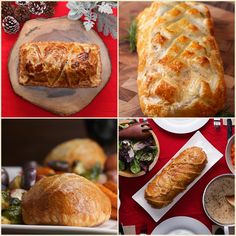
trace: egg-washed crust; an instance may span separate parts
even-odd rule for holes
[[[92,182],[79,175],[68,173],[59,175],[55,175],[43,178],[40,180],[28,191],[23,195],[22,204],[22,214],[24,223],[34,225],[56,225],[90,227],[99,225],[109,220],[111,213],[111,203],[108,197]]]
[[[209,116],[213,116],[224,107],[226,98],[226,91],[223,65],[218,46],[213,34],[213,23],[208,8],[203,4],[191,2],[154,2],[137,16],[137,49],[139,58],[138,73],[138,77],[137,81],[140,104],[143,113],[148,116],[187,116],[192,117]]]
[[[20,47],[19,56],[19,83],[23,85],[39,86],[43,86],[55,88],[68,88],[91,87],[97,87],[101,82],[101,74],[102,70],[100,54],[100,48],[95,44],[83,44],[75,42],[55,42],[39,42],[25,43]]]

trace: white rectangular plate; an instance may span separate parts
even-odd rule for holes
[[[24,225],[2,224],[2,233],[5,234],[109,234],[109,235],[113,234],[113,235],[118,233],[117,225],[117,221],[113,220],[110,220],[99,226],[93,227],[80,227],[62,226],[40,225]],[[21,172],[21,168],[19,167],[3,167],[8,171],[9,175],[11,181],[15,176]]]
[[[157,174],[160,174],[163,168],[169,164],[173,158],[176,158],[181,152],[190,147],[197,146],[202,148],[205,152],[207,156],[208,162],[205,167],[200,176],[199,176],[190,184],[188,186],[184,191],[175,197],[172,203],[165,207],[160,209],[154,208],[145,200],[144,196],[145,190],[149,182],[155,178],[155,176],[144,185],[140,190],[135,193],[132,197],[136,202],[148,212],[153,219],[157,222],[179,201],[187,192],[193,186],[197,183],[197,182],[223,155],[223,154],[218,151],[198,130],[189,140],[166,164]]]

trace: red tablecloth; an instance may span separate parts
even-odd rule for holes
[[[173,134],[166,131],[157,126],[151,119],[149,122],[158,138],[160,145],[160,154],[158,162],[150,172],[143,176],[135,178],[131,178],[119,177],[119,184],[121,205],[120,210],[120,223],[125,226],[132,225],[136,225],[136,233],[139,234],[142,229],[146,227],[148,235],[150,234],[156,226],[166,219],[176,216],[187,216],[195,218],[203,223],[211,230],[212,223],[205,214],[202,205],[202,196],[204,189],[209,181],[218,175],[225,173],[231,173],[227,166],[224,156],[192,187],[164,217],[160,221],[156,223],[147,212],[132,199],[132,195],[137,191],[160,170],[167,161],[189,140],[194,133],[186,134]],[[223,154],[224,154],[227,142],[227,126],[222,125],[220,129],[216,130],[213,125],[213,120],[210,120],[205,126],[200,129],[200,131],[211,144]]]
[[[10,35],[6,33],[2,30],[2,116],[5,117],[54,117],[55,115],[40,108],[23,99],[14,93],[13,89],[12,89],[8,74],[8,69],[7,67],[9,54],[16,40],[17,40],[18,34],[14,35]],[[114,40],[111,36],[105,37],[102,33],[98,33],[108,48],[112,64],[112,73],[109,81],[103,89],[88,106],[83,109],[79,112],[73,115],[77,117],[113,117],[117,115],[117,40]],[[68,15],[69,10],[66,6],[66,2],[59,2],[56,7],[55,17]],[[117,14],[116,10],[113,14]]]

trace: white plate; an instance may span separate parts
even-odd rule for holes
[[[170,218],[164,221],[155,228],[151,234],[166,235],[193,235],[202,234],[207,235],[211,234],[211,233],[207,227],[202,223],[194,218],[182,216],[180,216],[176,217]]]
[[[2,233],[5,234],[15,234],[13,233],[20,234],[60,234],[64,233],[71,234],[110,234],[117,234],[117,221],[111,220],[110,220],[105,223],[99,226],[95,227],[81,227],[61,226],[41,225],[10,225],[2,224]]]
[[[80,227],[64,226],[42,225],[14,225],[2,224],[2,233],[5,234],[59,234],[65,233],[70,234],[109,234],[109,235],[118,233],[117,225],[117,221],[113,220],[110,220],[99,226],[93,227]],[[10,180],[12,180],[15,176],[21,172],[21,168],[19,167],[4,167],[8,172]]]
[[[144,185],[140,190],[135,193],[132,197],[139,205],[145,209],[156,222],[160,220],[187,192],[187,191],[191,189],[192,185],[193,187],[197,182],[223,155],[223,154],[218,151],[198,130],[189,140],[166,164],[157,174],[160,174],[163,168],[169,164],[173,158],[177,157],[181,152],[190,147],[197,146],[202,148],[205,152],[207,156],[208,160],[208,161],[204,169],[198,177],[190,184],[188,186],[185,190],[175,197],[175,198],[172,203],[171,203],[165,207],[158,209],[153,208],[145,199],[144,196],[145,190],[148,184],[151,180],[155,178],[155,176]]]
[[[189,133],[197,130],[204,126],[208,121],[210,119],[206,118],[164,118],[166,119],[155,118],[157,119],[153,119],[156,124],[165,130],[170,132],[180,134]]]

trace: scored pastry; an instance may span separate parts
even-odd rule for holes
[[[72,165],[74,161],[79,161],[82,163],[86,170],[92,169],[94,165],[99,164],[102,170],[103,169],[106,159],[107,159],[105,154],[101,146],[93,140],[85,138],[86,139],[73,139],[62,143],[58,145],[54,148],[52,150],[47,156],[45,160],[45,163],[52,161],[65,161]]]
[[[39,86],[67,88],[90,87],[97,87],[101,82],[101,72],[102,70],[101,65],[100,50],[98,46],[94,44],[83,44],[75,42],[34,42],[23,44],[20,48],[19,59],[20,57],[19,66],[19,83],[23,85]]]
[[[95,226],[101,224],[110,219],[111,211],[111,203],[109,199],[95,184],[81,176],[75,174],[65,173],[67,174],[56,175],[44,178],[40,180],[27,192],[23,195],[22,204],[22,213],[24,224],[56,225],[75,226]]]
[[[145,191],[145,197],[148,202],[153,206],[157,208],[162,208],[166,206],[171,203],[176,196],[187,188],[187,187],[196,177],[200,175],[205,166],[207,162],[207,157],[205,153],[201,148],[197,147],[192,147],[187,149],[182,152],[163,169],[160,174],[157,175],[148,185]]]
[[[225,104],[226,91],[224,79],[224,73],[222,61],[217,43],[213,35],[213,23],[208,8],[204,5],[200,3],[188,2],[174,2],[167,1],[163,2],[154,2],[137,16],[137,49],[139,60],[137,81],[140,104],[143,113],[148,116],[213,116],[223,108]]]

